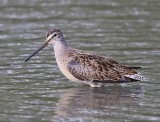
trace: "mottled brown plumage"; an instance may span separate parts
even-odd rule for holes
[[[130,82],[136,81],[138,80],[134,79],[124,76],[127,75],[132,75],[137,74],[137,71],[135,71],[141,67],[130,67],[122,65],[115,61],[109,58],[104,57],[93,54],[82,52],[84,51],[76,50],[71,48],[68,52],[68,56],[71,60],[72,61],[68,62],[68,69],[72,75],[81,80],[85,81],[89,81],[107,83],[113,83]]]
[[[53,44],[57,64],[61,71],[66,77],[72,81],[81,83],[88,84],[93,87],[99,87],[103,85],[105,83],[122,83],[138,81],[143,80],[143,78],[141,75],[137,74],[137,70],[141,68],[139,67],[130,67],[122,65],[115,61],[109,58],[100,56],[95,54],[87,53],[83,51],[76,49],[70,47],[66,42],[61,31],[57,29],[53,29],[47,33],[47,37],[46,41],[42,44],[42,46],[32,53],[25,61],[27,61],[33,56],[49,44]]]

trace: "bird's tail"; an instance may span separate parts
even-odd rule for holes
[[[141,69],[141,67],[127,67],[127,69],[137,70]]]
[[[145,81],[144,77],[142,75],[136,74],[132,74],[134,75],[125,75],[126,78],[128,78],[138,81]]]

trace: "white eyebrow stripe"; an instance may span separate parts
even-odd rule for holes
[[[54,33],[50,35],[49,35],[47,39],[48,40],[50,40],[55,33]]]

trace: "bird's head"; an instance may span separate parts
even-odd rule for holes
[[[45,42],[36,50],[30,55],[28,57],[25,61],[26,62],[32,57],[45,47],[48,45],[53,44],[53,45],[58,42],[62,40],[63,39],[63,35],[61,31],[58,29],[54,29],[50,30],[47,34],[47,36]]]
[[[61,40],[62,38],[63,40],[63,35],[61,31],[58,29],[52,29],[54,30],[50,30],[47,34],[46,41],[47,44],[53,44]]]

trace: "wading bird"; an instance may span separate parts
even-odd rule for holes
[[[125,66],[109,58],[100,56],[92,53],[90,53],[80,50],[70,47],[65,40],[63,36],[63,33],[58,29],[52,29],[54,30],[50,30],[47,34],[47,37],[44,43],[28,57],[25,61],[26,62],[33,56],[41,50],[48,45],[53,45],[56,61],[61,72],[71,81],[89,85],[92,87],[99,87],[108,83],[126,83],[130,82],[141,81],[143,80],[143,76],[139,75],[136,71],[140,69],[140,67],[135,67]]]

